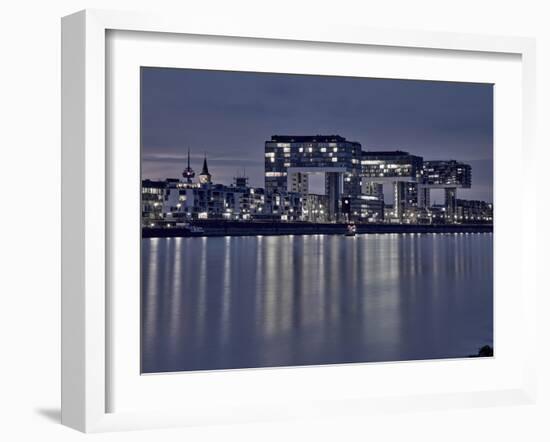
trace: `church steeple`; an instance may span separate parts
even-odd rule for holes
[[[208,169],[207,163],[207,159],[205,155],[204,159],[203,166],[201,173],[201,175],[210,175]]]
[[[205,154],[202,171],[199,176],[199,180],[200,184],[207,184],[211,183],[211,175],[208,170],[207,159]]]

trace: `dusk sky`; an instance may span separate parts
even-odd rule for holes
[[[459,191],[459,198],[493,200],[493,85],[483,84],[360,78],[154,68],[142,68],[141,107],[142,178],[181,178],[181,173],[186,166],[187,149],[191,148],[191,166],[199,175],[205,152],[214,182],[230,184],[236,174],[241,174],[244,168],[252,186],[263,187],[264,157],[264,142],[274,135],[323,135],[336,134],[361,143],[363,150],[403,150],[426,159],[454,159],[472,164],[472,189]],[[432,192],[432,202],[443,202],[437,192]]]

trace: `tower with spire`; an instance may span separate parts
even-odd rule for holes
[[[203,167],[201,172],[199,175],[199,183],[202,184],[210,184],[211,182],[211,175],[208,170],[207,159],[205,154],[204,158]]]
[[[190,149],[188,149],[187,167],[183,171],[182,175],[184,179],[187,184],[191,184],[192,180],[195,176],[195,172],[193,170],[190,165]]]

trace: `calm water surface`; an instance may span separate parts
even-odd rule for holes
[[[492,234],[389,234],[383,235],[359,235],[353,238],[333,235],[142,239],[142,373],[157,372],[319,364],[463,357],[474,353],[484,344],[493,344],[493,311]]]

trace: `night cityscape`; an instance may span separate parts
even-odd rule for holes
[[[409,224],[492,224],[493,208],[492,203],[459,198],[459,189],[471,188],[472,169],[469,164],[452,160],[429,160],[401,151],[363,151],[360,143],[351,141],[339,135],[291,136],[274,135],[265,144],[265,187],[251,187],[245,174],[234,177],[234,183],[216,183],[214,175],[209,170],[206,155],[198,177],[191,165],[189,150],[187,164],[182,170],[182,178],[169,178],[165,180],[142,180],[142,226],[174,228],[196,220],[229,220],[281,222],[294,221],[321,223],[341,222]],[[323,174],[325,191],[321,194],[309,191],[309,176]],[[444,204],[431,204],[431,191],[437,189],[444,190]],[[393,203],[385,204],[384,189],[389,187],[393,196]]]
[[[141,68],[141,373],[150,373],[493,356],[493,85],[485,84],[182,69]]]

